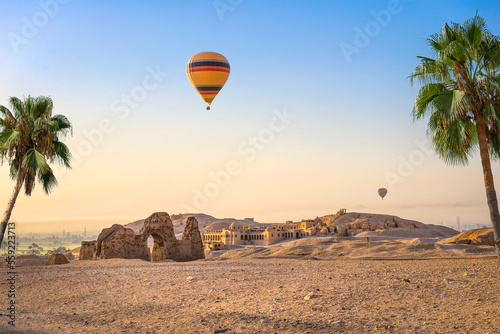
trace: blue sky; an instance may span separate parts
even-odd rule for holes
[[[69,172],[59,171],[60,185],[49,198],[38,189],[32,198],[20,198],[12,216],[20,222],[52,221],[69,222],[80,229],[80,220],[94,220],[106,226],[108,220],[128,221],[145,217],[155,211],[179,212],[188,207],[213,215],[239,217],[253,215],[258,221],[271,222],[305,218],[331,213],[342,207],[352,210],[393,214],[430,223],[453,223],[457,216],[470,223],[488,223],[488,215],[479,159],[473,159],[469,167],[449,167],[432,154],[425,154],[396,185],[388,184],[388,175],[400,175],[401,161],[419,157],[423,151],[415,142],[425,142],[425,122],[413,123],[409,115],[419,86],[411,87],[406,78],[418,64],[417,55],[429,55],[425,39],[451,21],[462,23],[479,11],[493,33],[500,34],[499,14],[500,6],[496,1],[237,1],[60,1],[1,2],[0,39],[0,104],[7,105],[9,96],[48,95],[54,99],[55,112],[67,115],[74,125],[74,134],[67,142],[75,154],[74,169]],[[200,51],[216,51],[226,56],[232,66],[228,82],[207,113],[203,102],[186,78],[185,65],[190,56]],[[282,131],[276,132],[250,162],[239,148],[248,146],[249,137],[258,137],[276,116],[276,110],[294,115]],[[194,204],[197,190],[202,193],[217,172],[225,169],[229,160],[238,162],[242,170],[213,192],[202,206]],[[123,116],[116,107],[125,107],[124,97],[139,92],[145,79],[156,84]],[[7,202],[13,186],[5,165],[0,170],[0,201]],[[376,196],[377,187],[391,188],[384,202]],[[340,45],[356,47],[358,52],[346,57]],[[110,129],[106,134],[99,129],[103,119]],[[493,166],[497,181],[500,177],[496,161]],[[359,44],[359,30],[366,36]],[[156,71],[159,82],[150,76]]]

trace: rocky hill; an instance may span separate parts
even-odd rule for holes
[[[433,237],[448,238],[457,235],[459,232],[451,228],[443,226],[430,224],[426,224],[413,220],[403,219],[399,217],[391,215],[363,213],[350,212],[342,215],[327,215],[316,219],[321,221],[318,225],[319,233],[324,235],[333,234],[338,234],[345,235],[348,230],[356,230],[358,233],[360,229],[367,232],[376,230],[378,235],[389,234],[396,234],[393,236],[408,237]],[[398,232],[395,231],[397,228]]]
[[[453,237],[442,240],[441,243],[446,244],[462,244],[483,245],[494,246],[494,239],[493,228],[483,228],[479,229],[476,229],[465,231]]]
[[[188,217],[194,216],[198,222],[200,231],[203,232],[209,231],[220,230],[224,228],[228,228],[233,222],[237,222],[242,225],[259,226],[268,226],[268,224],[261,224],[257,222],[250,220],[239,219],[231,218],[216,218],[212,216],[206,214],[200,213],[187,213],[185,214],[174,214],[170,216],[171,219],[174,226],[174,232],[177,234],[182,233],[183,230]],[[144,218],[125,225],[125,227],[133,229],[136,234],[144,223]]]

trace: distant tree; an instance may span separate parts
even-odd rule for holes
[[[34,188],[36,179],[41,183],[45,192],[49,194],[53,187],[57,185],[57,181],[48,163],[57,162],[70,169],[70,153],[68,147],[60,141],[60,136],[69,133],[72,128],[71,124],[64,115],[52,115],[53,103],[51,98],[42,96],[35,98],[29,96],[22,101],[15,97],[9,98],[12,110],[0,105],[0,163],[7,161],[10,166],[10,177],[16,181],[13,193],[9,201],[4,215],[0,223],[0,243],[2,240],[9,220],[20,190],[24,186],[26,195],[30,196]]]
[[[36,243],[32,243],[28,248],[32,253],[33,254],[38,254],[42,252],[43,252],[44,249],[37,244]]]
[[[53,248],[53,250],[49,251],[47,251],[47,254],[58,254],[63,253],[68,250],[66,247],[61,246],[57,248]]]
[[[483,18],[477,15],[462,25],[455,23],[445,24],[440,34],[432,34],[427,41],[435,58],[420,57],[420,63],[409,77],[411,81],[417,80],[424,85],[419,91],[412,113],[414,120],[429,117],[427,132],[436,152],[446,163],[467,165],[470,156],[479,150],[483,170],[487,201],[494,234],[496,249],[500,262],[500,216],[490,159],[500,159],[500,38],[490,33]]]

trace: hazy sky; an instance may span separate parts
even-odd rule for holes
[[[468,167],[449,167],[428,150],[425,121],[414,123],[409,115],[419,86],[411,87],[406,78],[418,63],[417,55],[430,56],[425,39],[451,21],[462,23],[479,11],[493,33],[500,36],[499,1],[313,1],[231,0],[185,1],[1,1],[0,40],[0,104],[7,105],[9,96],[52,96],[56,112],[66,115],[74,125],[74,135],[66,140],[74,155],[72,171],[56,170],[60,184],[49,197],[38,186],[32,197],[19,196],[12,218],[30,229],[82,230],[84,225],[97,228],[144,218],[157,211],[173,213],[192,211],[223,217],[252,217],[261,222],[283,222],[333,213],[342,208],[352,211],[393,214],[427,223],[455,224],[458,215],[462,223],[490,223],[479,157],[474,158]],[[209,111],[186,77],[185,64],[194,53],[211,50],[223,54],[231,64],[231,75]],[[0,209],[2,213],[14,187],[5,164],[0,169]],[[493,163],[494,175],[500,190],[499,161]],[[377,194],[379,186],[390,190],[383,202]]]

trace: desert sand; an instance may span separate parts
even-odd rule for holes
[[[338,239],[323,237],[297,240],[266,247],[245,247],[224,251],[211,252],[207,259],[190,262],[150,261],[117,259],[94,261],[78,261],[56,266],[27,266],[17,268],[17,314],[15,330],[7,324],[7,317],[0,317],[0,332],[5,333],[315,333],[500,333],[500,273],[493,246],[442,245],[417,239],[390,239],[388,235],[384,240],[365,241],[366,237]],[[0,275],[7,276],[7,270],[2,267]]]

